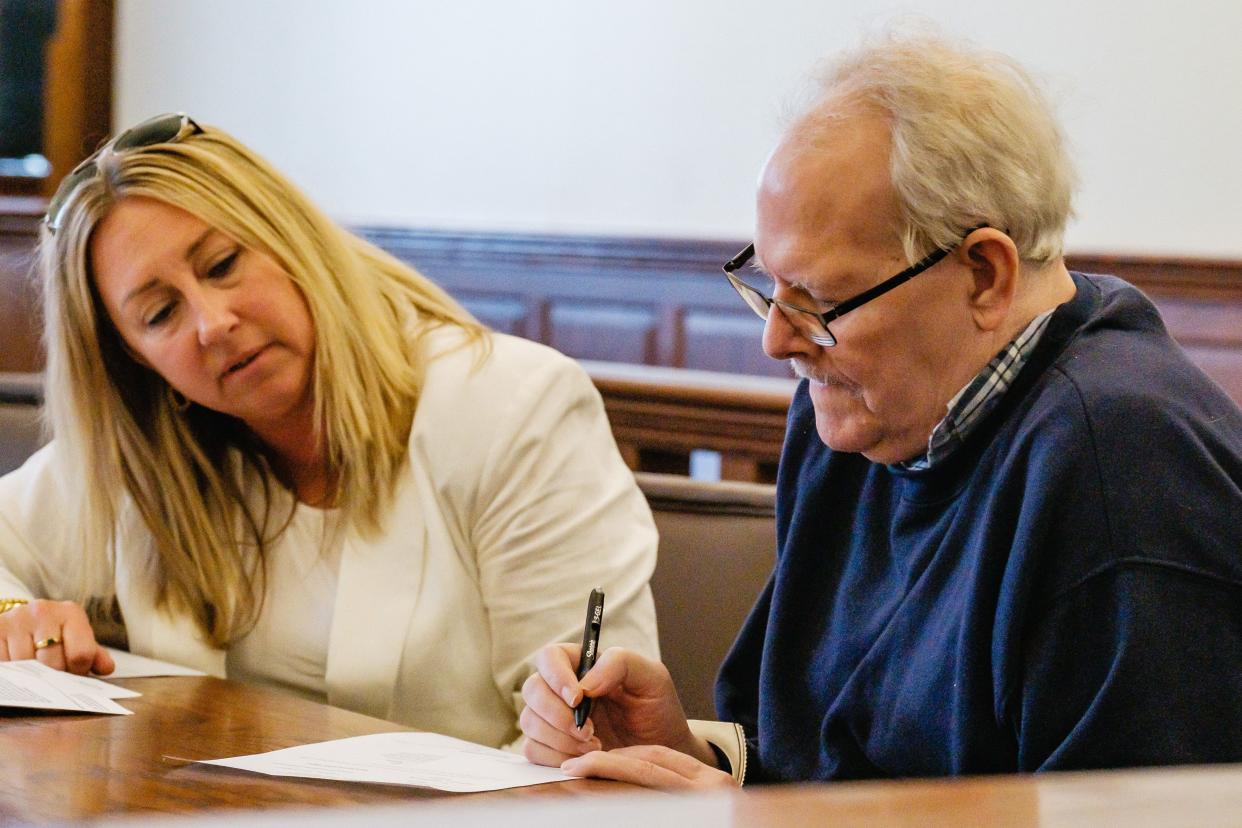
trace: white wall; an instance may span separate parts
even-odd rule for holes
[[[756,172],[780,128],[781,115],[819,59],[907,11],[936,20],[944,30],[1017,56],[1046,80],[1059,104],[1083,177],[1077,219],[1070,232],[1071,250],[1242,257],[1242,52],[1233,41],[1242,27],[1242,2],[1232,0],[1046,0],[915,0],[902,4],[876,0],[526,0],[120,0],[117,7],[116,123],[127,124],[157,112],[180,108],[230,131],[257,148],[343,221],[413,226],[739,239],[750,235]]]

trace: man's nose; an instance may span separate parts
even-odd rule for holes
[[[784,361],[794,357],[807,354],[810,348],[815,347],[799,330],[791,321],[787,314],[794,312],[784,310],[780,305],[772,304],[769,308],[764,326],[762,345],[764,352],[771,358]]]

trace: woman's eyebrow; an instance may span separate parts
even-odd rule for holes
[[[209,238],[216,232],[215,228],[209,227],[188,246],[184,256],[185,261],[190,262],[196,257],[199,251]]]
[[[121,301],[119,307],[122,311],[131,300],[148,291],[156,287],[161,283],[158,277],[154,277],[128,292]]]

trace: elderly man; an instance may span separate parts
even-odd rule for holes
[[[575,772],[670,787],[761,781],[970,774],[1242,760],[1242,411],[1185,359],[1145,297],[1119,279],[1068,272],[1061,256],[1073,179],[1058,126],[1028,76],[1006,59],[931,39],[888,41],[842,58],[827,77],[823,97],[785,133],[762,173],[755,244],[725,267],[737,292],[766,320],[763,348],[804,377],[792,406],[778,485],[778,563],[719,675],[716,695],[722,723],[686,723],[665,669],[623,650],[609,650],[579,683],[576,646],[548,647],[525,689],[527,757]],[[585,694],[594,698],[590,723],[576,731],[569,708]]]

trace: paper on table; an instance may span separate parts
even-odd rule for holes
[[[109,679],[163,676],[202,676],[206,673],[190,668],[108,647],[107,651],[111,654],[116,664],[116,669],[105,677]]]
[[[130,689],[121,687],[96,678],[68,673],[58,672],[56,677],[70,686],[88,690],[111,699],[141,697],[141,693]]]
[[[95,687],[89,687],[68,674],[55,670],[33,660],[0,662],[0,707],[10,707],[130,715],[131,711],[117,704]]]
[[[435,733],[400,732],[355,737],[300,746],[254,755],[206,760],[201,763],[240,769],[269,775],[417,786],[457,792],[487,791],[574,779],[557,769],[530,764],[522,756]]]

